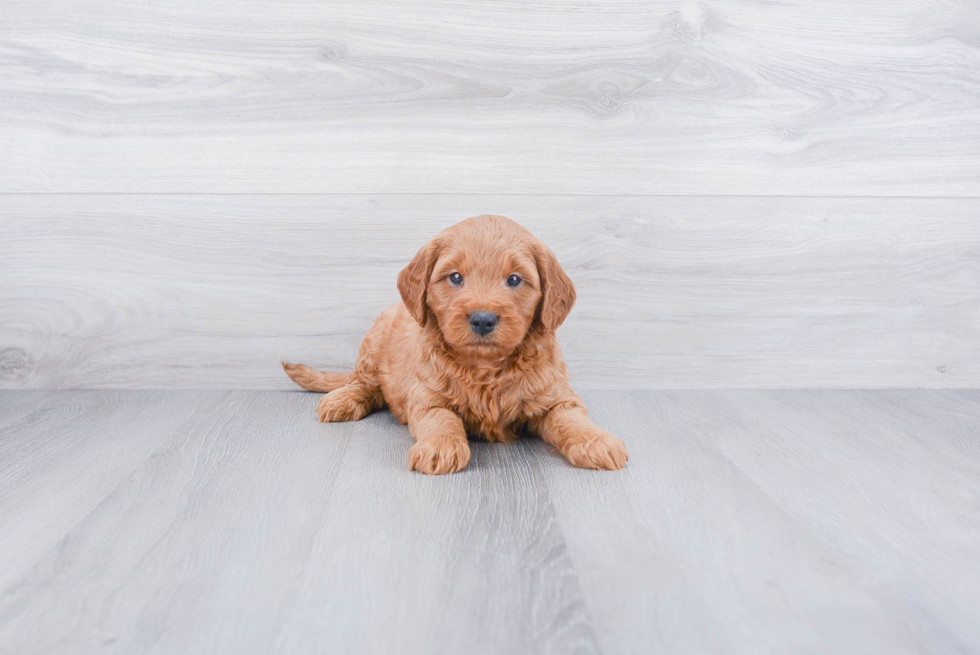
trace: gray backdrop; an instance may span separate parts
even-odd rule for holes
[[[278,358],[341,370],[351,367],[359,340],[379,310],[397,299],[394,276],[423,242],[442,227],[477,213],[503,213],[523,223],[552,245],[578,286],[580,302],[560,333],[574,381],[583,388],[778,387],[965,387],[980,384],[980,11],[974,2],[713,2],[544,0],[534,3],[277,0],[194,2],[3,0],[0,20],[0,388],[135,387],[289,388]]]

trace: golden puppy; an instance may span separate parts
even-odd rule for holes
[[[447,228],[423,246],[397,279],[403,301],[384,310],[362,342],[353,373],[317,372],[303,365],[283,364],[288,376],[305,389],[327,392],[316,408],[322,422],[358,420],[386,404],[401,423],[407,423],[416,442],[409,451],[409,468],[428,474],[452,473],[465,468],[470,458],[467,433],[493,441],[509,441],[528,431],[556,447],[575,466],[602,469],[621,469],[629,456],[622,440],[591,423],[583,403],[570,386],[555,334],[575,303],[575,288],[551,250],[523,227],[503,216],[481,215]]]

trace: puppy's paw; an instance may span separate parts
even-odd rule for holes
[[[318,403],[316,411],[321,422],[339,422],[359,420],[368,414],[371,408],[368,399],[363,398],[363,394],[348,387],[341,387],[323,396]]]
[[[623,441],[609,432],[596,427],[583,433],[570,438],[566,441],[561,450],[568,461],[575,466],[585,468],[611,470],[618,470],[623,468],[628,458],[628,452]]]
[[[415,443],[410,449],[408,460],[410,470],[415,470],[428,475],[434,475],[458,472],[466,467],[470,459],[471,453],[468,443],[464,440],[457,438],[429,438]]]

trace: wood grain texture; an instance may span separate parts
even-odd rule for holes
[[[502,444],[473,443],[472,465],[461,474],[432,478],[407,471],[408,431],[383,412],[353,424],[317,424],[314,413],[317,394],[271,392],[105,391],[4,391],[0,400],[0,652],[21,655],[69,653],[561,653],[972,653],[980,649],[980,564],[980,448],[980,406],[975,393],[947,391],[605,391],[584,394],[595,421],[621,435],[632,450],[629,465],[620,473],[576,470],[538,439]]]
[[[407,452],[412,438],[387,412],[354,424],[317,424],[314,393],[205,392],[193,397],[210,409],[207,421],[181,424],[179,410],[165,439],[157,440],[138,467],[119,465],[111,484],[80,494],[92,506],[53,543],[22,530],[1,532],[0,553],[32,549],[37,562],[0,586],[0,644],[11,653],[194,653],[217,652],[254,653],[596,653],[585,606],[530,447],[476,444],[470,468],[454,477],[429,478],[407,471]],[[29,497],[21,481],[0,475],[0,499],[12,491],[24,492],[11,502],[34,523],[63,513],[56,502],[81,503],[64,484],[83,473],[84,462],[50,472],[51,492]],[[84,416],[97,417],[103,430],[143,443],[147,426],[127,412],[105,407],[105,393],[74,393],[71,404]],[[71,427],[22,423],[15,428],[32,442],[73,443],[79,434]],[[187,392],[119,392],[118,397],[173,410],[188,400]],[[20,394],[21,401],[43,412],[51,396]],[[25,464],[29,451],[1,461],[12,467]],[[100,455],[110,461],[115,445],[103,441]]]
[[[972,0],[830,1],[558,0],[522,2],[268,0],[199,2],[171,0],[146,4],[109,0],[5,0],[0,8],[0,192],[352,192],[979,196],[980,192],[980,9]]]
[[[603,652],[771,653],[971,653],[980,650],[980,566],[976,557],[980,543],[980,454],[975,437],[980,429],[980,405],[950,392],[896,391],[690,391],[597,393],[586,394],[594,420],[625,438],[632,454],[626,470],[609,476],[576,477],[539,442],[534,443]]]
[[[554,248],[579,289],[578,304],[559,333],[575,384],[585,388],[800,387],[967,387],[980,385],[980,203],[975,199],[603,197],[356,195],[206,196],[8,196],[0,196],[0,386],[7,388],[291,388],[278,365],[280,357],[338,371],[352,368],[359,342],[377,314],[398,298],[394,278],[422,243],[444,226],[480,212],[503,213],[523,223]]]
[[[205,422],[214,408],[209,404],[204,415],[198,413],[203,405],[199,395],[192,392],[177,392],[155,396],[142,392],[73,392],[42,394],[19,392],[4,392],[0,406],[0,521],[3,538],[0,542],[0,589],[6,588],[34,566],[44,552],[58,548],[68,531],[93,510],[135,470],[143,466],[157,448],[175,433],[188,428],[194,421]]]

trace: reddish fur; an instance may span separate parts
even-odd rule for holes
[[[569,384],[555,333],[575,303],[575,289],[551,250],[520,225],[502,216],[482,215],[450,227],[425,244],[397,278],[403,301],[384,310],[362,342],[354,372],[345,374],[318,372],[301,365],[283,364],[288,375],[304,388],[328,392],[316,408],[321,421],[357,420],[386,404],[418,442],[409,451],[409,467],[430,474],[456,472],[470,461],[467,433],[493,441],[511,441],[523,430],[535,433],[557,448],[573,465],[591,468],[622,469],[628,456],[623,441],[591,423],[584,405]],[[498,315],[498,327],[486,337],[478,337],[467,324],[470,312],[489,309]],[[506,285],[506,278],[515,272],[525,281],[515,289]],[[455,270],[463,275],[464,283],[458,288],[446,279]]]

